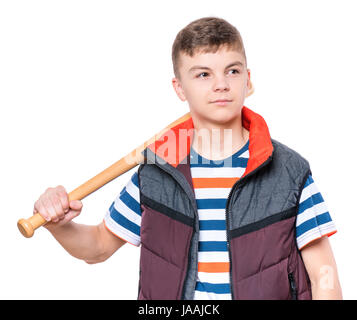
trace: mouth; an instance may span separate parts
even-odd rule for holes
[[[232,100],[226,99],[218,99],[211,102],[212,103],[219,105],[223,105],[222,106],[226,105],[231,102],[232,102]]]

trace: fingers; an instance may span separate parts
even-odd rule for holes
[[[43,198],[41,198],[42,196],[35,202],[34,207],[34,214],[37,213],[39,213],[47,222],[51,221],[51,217],[49,213],[45,207],[43,203]]]
[[[61,206],[64,211],[64,213],[67,213],[69,210],[69,202],[68,195],[64,187],[60,185],[56,189],[56,191],[59,197],[59,200],[61,204]]]
[[[82,208],[82,203],[78,200],[69,202],[68,195],[64,187],[62,186],[58,186],[55,188],[48,188],[40,197],[35,203],[34,208],[34,213],[37,212],[41,214],[41,216],[49,222],[50,221],[55,223],[65,219],[66,221],[71,220],[74,216],[78,216]],[[71,213],[66,219],[65,217],[67,213]]]

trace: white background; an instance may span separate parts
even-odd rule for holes
[[[263,116],[268,124],[271,136],[292,148],[309,160],[314,178],[329,208],[339,232],[330,238],[334,252],[345,299],[356,299],[356,209],[353,203],[356,196],[356,85],[357,63],[355,1],[237,1],[60,1],[0,1],[0,128],[1,150],[0,183],[1,213],[0,252],[0,299],[137,299],[139,249],[128,243],[103,264],[89,265],[70,256],[43,227],[30,239],[23,238],[16,227],[17,219],[31,216],[34,202],[47,187],[63,184],[69,192],[113,163],[177,118],[188,111],[188,105],[178,99],[171,85],[172,76],[171,47],[177,33],[193,20],[212,15],[223,18],[237,27],[244,40],[252,80],[257,91],[244,104]],[[74,221],[87,224],[98,224],[115,197],[122,189],[134,171],[131,170],[85,199],[83,213]]]

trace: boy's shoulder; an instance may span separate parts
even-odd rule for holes
[[[274,149],[273,153],[273,157],[274,161],[279,163],[281,165],[287,167],[296,169],[298,172],[305,171],[305,172],[310,170],[310,166],[308,160],[304,157],[297,151],[293,149],[285,144],[275,139],[271,139]]]

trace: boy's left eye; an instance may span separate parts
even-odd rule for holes
[[[202,77],[205,78],[208,74],[207,72],[203,72],[197,75],[198,78]],[[202,76],[202,75],[206,75],[206,76]]]
[[[232,69],[228,71],[234,71],[234,73],[238,73],[239,75],[239,71],[236,69]]]

